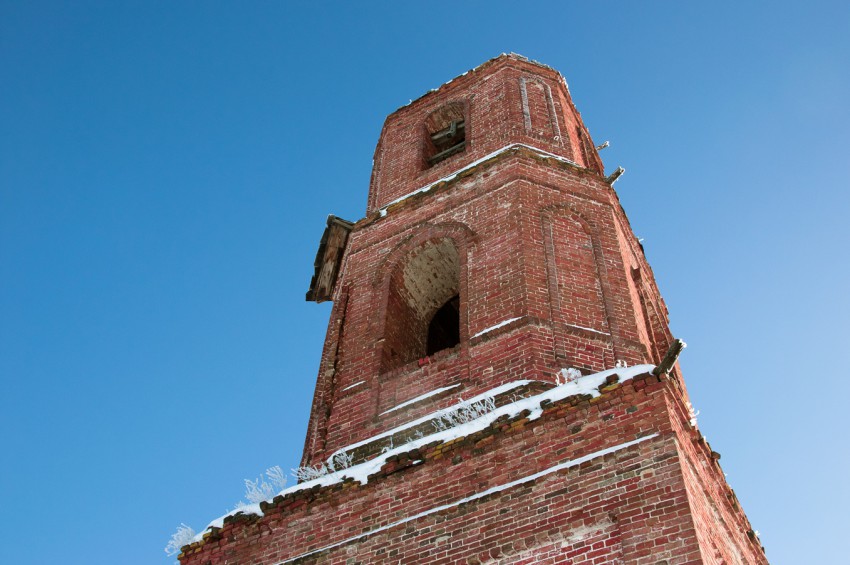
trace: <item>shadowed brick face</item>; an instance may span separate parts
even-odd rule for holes
[[[506,383],[532,381],[496,401],[500,406],[554,387],[561,368],[575,368],[587,375],[623,364],[658,364],[672,342],[666,310],[650,269],[561,76],[556,71],[514,55],[503,54],[389,115],[378,143],[365,218],[353,224],[332,293],[334,300],[302,462],[312,466],[356,442],[355,458],[377,457],[390,438],[372,442],[370,438]],[[526,412],[498,420],[485,429],[449,442],[436,442],[388,459],[366,485],[352,480],[290,493],[263,504],[264,516],[236,515],[185,549],[180,558],[183,565],[310,563],[623,563],[767,563],[762,549],[725,479],[715,455],[690,420],[684,384],[678,366],[668,375],[643,374],[626,381],[611,380],[595,399],[583,394],[543,405],[539,419]],[[436,313],[457,296],[460,341],[426,357],[429,327]],[[462,122],[463,144],[431,138]],[[435,162],[434,155],[448,146],[451,154]]]

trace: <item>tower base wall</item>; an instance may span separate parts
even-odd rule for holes
[[[448,442],[435,442],[402,455],[393,456],[363,485],[350,480],[291,493],[263,506],[263,516],[241,514],[227,518],[221,528],[213,528],[202,541],[185,547],[180,559],[183,565],[318,563],[506,563],[636,564],[735,563],[766,563],[761,547],[746,535],[746,518],[727,496],[711,502],[723,516],[723,529],[702,517],[708,501],[703,484],[721,471],[679,409],[674,381],[645,373],[625,382],[603,385],[600,396],[577,395],[542,405],[542,412],[527,411],[495,421],[487,428]],[[695,462],[703,471],[691,470]]]

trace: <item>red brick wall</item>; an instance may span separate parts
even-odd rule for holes
[[[680,453],[680,459],[690,504],[690,511],[695,524],[704,564],[755,563],[757,558],[765,559],[762,553],[753,551],[759,546],[757,539],[751,538],[753,530],[738,503],[733,491],[728,485],[719,463],[719,454],[711,450],[699,431],[688,423],[688,417],[677,394],[675,403],[671,402],[672,421]]]
[[[339,449],[501,385],[522,379],[553,383],[560,368],[575,367],[587,373],[612,368],[617,363],[657,363],[671,342],[666,309],[646,260],[612,187],[604,181],[600,160],[558,73],[514,56],[500,56],[388,116],[377,148],[366,216],[353,227],[340,271],[305,444],[304,464],[316,464]],[[237,517],[180,558],[185,565],[277,563],[303,555],[298,562],[359,563],[764,563],[764,557],[708,446],[688,423],[687,396],[678,366],[668,379],[643,378],[608,388],[598,400],[572,398],[547,408],[542,418],[529,422],[521,416],[449,445],[434,445],[388,463],[368,485],[344,484],[290,495],[268,506],[265,517]],[[408,268],[427,247],[445,244],[455,251],[451,285],[433,292],[435,303],[417,313]],[[460,345],[426,358],[420,358],[429,312],[451,292],[460,295]],[[466,150],[428,167],[429,131],[461,113],[466,121]],[[460,500],[593,453],[655,434],[651,439],[463,504]],[[454,388],[399,410],[386,411],[437,388]],[[441,279],[439,260],[419,262],[420,271]],[[392,201],[460,170],[460,174],[396,203]],[[479,159],[507,146],[511,147],[478,163]]]
[[[643,256],[624,243],[617,226],[625,221],[613,190],[595,174],[539,156],[536,152],[517,148],[475,168],[475,173],[394,206],[384,218],[377,214],[358,222],[352,232],[338,285],[347,298],[336,303],[319,381],[322,408],[315,408],[315,424],[311,426],[305,461],[314,462],[343,446],[364,439],[398,424],[398,419],[381,417],[381,413],[400,403],[440,387],[458,384],[465,398],[514,379],[554,381],[554,374],[565,366],[597,371],[612,367],[619,359],[632,364],[657,361],[650,351],[666,351],[666,343],[656,345],[640,315],[643,308],[634,289],[633,264],[652,277]],[[399,340],[420,345],[427,323],[404,324],[399,273],[407,258],[425,243],[443,238],[450,238],[460,257],[461,345],[426,362],[405,357],[399,362],[388,362],[387,350],[400,351]],[[435,406],[424,405],[404,412],[407,418],[419,417]],[[475,337],[479,332],[512,318],[520,319],[494,332]],[[337,322],[345,309],[343,336],[336,344]],[[419,342],[403,333],[419,329]],[[453,396],[445,398],[443,407],[457,399]]]
[[[723,530],[713,518],[706,524],[692,489],[697,483],[687,470],[689,456],[676,427],[678,394],[674,385],[648,376],[605,389],[603,396],[592,401],[575,397],[549,405],[540,419],[529,421],[521,415],[511,421],[502,421],[461,441],[430,446],[389,462],[365,487],[352,482],[281,497],[266,507],[265,516],[229,520],[203,542],[191,547],[180,559],[184,565],[271,563],[615,563],[765,563],[760,547],[734,528],[745,526],[745,518],[724,507],[722,511],[733,527]],[[643,438],[642,442],[562,470],[544,473],[553,466]],[[722,552],[729,552],[731,536],[739,560],[724,555],[725,561],[706,556],[705,539],[715,539]],[[475,495],[515,481],[517,485],[480,498]],[[705,455],[695,452],[698,464],[709,464]],[[537,479],[522,481],[540,472]]]

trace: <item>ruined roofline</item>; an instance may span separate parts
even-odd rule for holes
[[[316,494],[320,491],[330,491],[357,483],[364,486],[370,482],[370,478],[390,474],[385,467],[392,467],[398,458],[412,451],[421,450],[430,453],[441,445],[454,445],[464,438],[478,434],[491,434],[499,431],[504,432],[506,423],[519,421],[528,422],[537,420],[553,410],[566,407],[575,408],[600,400],[627,383],[641,388],[651,383],[663,383],[669,378],[665,375],[653,375],[654,365],[643,364],[630,367],[618,367],[585,375],[560,384],[537,381],[519,381],[499,386],[460,403],[450,406],[367,439],[341,448],[334,453],[353,452],[365,445],[403,436],[406,430],[416,431],[417,426],[454,411],[461,406],[525,387],[532,395],[496,407],[491,411],[465,424],[439,432],[435,431],[420,438],[413,436],[397,447],[379,453],[353,466],[287,488],[271,500],[238,508],[214,520],[198,534],[191,546],[196,548],[228,523],[243,520],[249,515],[265,516],[265,509],[285,505],[307,493]],[[532,383],[547,384],[552,387],[540,392]]]
[[[290,487],[267,501],[238,508],[212,522],[189,544],[182,547],[181,556],[195,553],[208,543],[214,543],[227,534],[224,529],[249,527],[269,516],[294,511],[317,500],[349,488],[362,488],[397,472],[416,468],[478,443],[491,435],[507,435],[524,430],[526,425],[535,426],[550,419],[563,417],[564,411],[586,409],[591,405],[606,401],[615,402],[620,395],[632,395],[638,391],[651,394],[669,389],[670,377],[664,374],[655,375],[651,364],[625,368],[616,368],[580,377],[576,380],[553,387],[544,392],[503,406],[477,420],[459,426],[454,434],[443,432],[398,447],[360,465]],[[641,441],[668,436],[668,431],[658,429],[639,432],[634,442],[607,447],[560,463],[550,468],[472,495],[447,506],[454,506],[482,498],[490,493],[520,485],[550,472],[575,465]],[[698,429],[692,426],[691,432],[695,444],[713,464],[711,472],[722,473],[718,459]],[[345,544],[362,537],[379,533],[398,523],[392,523],[344,540],[280,562],[284,563]],[[736,516],[744,527],[751,530],[749,521],[738,506]],[[437,506],[420,514],[425,515],[444,510],[445,506]],[[356,472],[357,467],[372,467],[364,472]],[[678,416],[686,421],[688,417],[682,412]],[[734,493],[728,486],[728,496],[734,497]],[[417,515],[403,521],[415,519],[421,515]],[[475,425],[479,420],[485,425]]]
[[[545,64],[516,53],[503,53],[445,82],[436,88],[432,89],[407,103],[399,107],[388,115],[387,119],[402,111],[435,94],[440,92],[460,79],[468,75],[482,71],[491,66],[503,61],[516,61],[538,67],[554,74],[563,84],[565,88],[569,91],[566,80],[562,74],[554,68]]]
[[[641,436],[633,440],[599,450],[552,466],[532,474],[498,485],[493,486],[486,490],[424,510],[414,515],[399,519],[394,522],[386,524],[369,531],[363,532],[326,546],[317,548],[279,562],[275,565],[285,565],[289,563],[295,563],[305,558],[321,554],[364,538],[385,532],[400,525],[409,523],[424,517],[472,503],[503,492],[515,487],[528,485],[548,475],[573,468],[597,459],[623,451],[641,443],[659,438],[661,434],[657,432]]]

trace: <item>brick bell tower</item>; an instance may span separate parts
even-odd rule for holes
[[[268,501],[238,510],[213,522],[179,557],[184,565],[316,563],[545,563],[591,564],[767,563],[761,545],[723,476],[718,459],[696,427],[676,358],[683,345],[670,334],[666,307],[612,185],[622,170],[606,177],[596,148],[558,71],[516,55],[501,55],[425,95],[387,117],[376,151],[365,218],[353,223],[331,216],[321,242],[307,300],[333,302],[304,451],[301,481]]]

